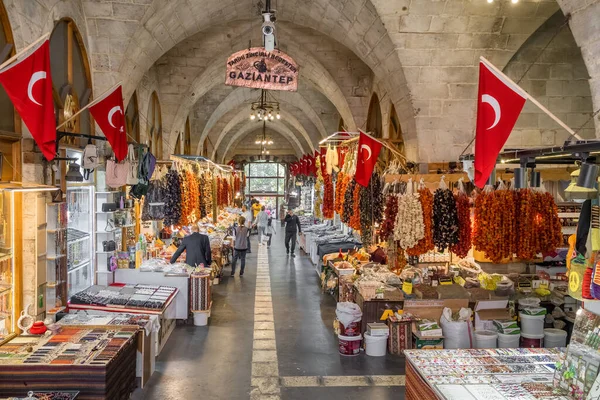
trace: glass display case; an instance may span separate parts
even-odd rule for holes
[[[94,197],[93,174],[91,174],[89,179],[82,182],[66,182],[66,199],[68,220],[66,237],[67,241],[67,269],[68,297],[88,287],[93,284],[93,243],[94,221],[93,216],[94,212],[93,203]],[[77,163],[81,165],[82,151],[67,149],[66,154],[68,158],[75,158]]]
[[[47,310],[59,307],[65,306],[67,302],[68,289],[67,284],[67,234],[68,212],[67,203],[62,202],[47,204],[47,248],[46,252],[47,266],[46,302]]]

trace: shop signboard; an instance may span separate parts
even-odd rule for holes
[[[284,52],[277,50],[271,52],[259,47],[254,47],[237,52],[231,55],[227,61],[227,73],[225,85],[272,90],[297,91],[298,81],[298,66],[294,60]]]

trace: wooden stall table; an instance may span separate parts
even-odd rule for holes
[[[66,353],[56,352],[63,355],[59,358],[55,355],[45,356],[47,361],[41,362],[35,361],[29,362],[39,348],[48,343],[70,346],[78,344],[68,341],[68,334],[74,332],[86,336],[101,333],[100,328],[91,329],[87,327],[84,329],[69,327],[55,335],[48,338],[21,336],[14,339],[0,347],[0,352],[4,361],[0,366],[0,396],[21,396],[29,391],[55,391],[66,390],[79,392],[78,400],[128,400],[136,385],[136,376],[137,328],[118,327],[119,332],[127,333],[127,339],[110,339],[111,345],[96,351],[90,349],[90,356],[80,364],[72,361]]]

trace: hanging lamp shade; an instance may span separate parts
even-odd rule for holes
[[[69,166],[68,170],[65,176],[65,181],[70,182],[83,182],[84,179],[80,171],[80,166],[75,162],[71,162]]]
[[[579,169],[571,172],[571,181],[569,185],[565,191],[565,196],[566,200],[578,202],[582,202],[588,199],[593,199],[598,196],[598,192],[596,188],[588,188],[578,185],[578,181],[581,174],[581,170]]]
[[[585,162],[581,165],[580,172],[579,176],[577,180],[577,186],[589,189],[595,189],[596,187],[597,180],[600,167],[598,165]]]

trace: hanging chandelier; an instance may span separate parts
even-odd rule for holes
[[[266,120],[263,120],[263,125],[262,134],[257,136],[255,143],[256,144],[261,146],[261,154],[264,155],[269,155],[269,151],[267,147],[269,145],[273,145],[274,143],[271,137],[266,135]]]
[[[276,119],[281,119],[279,104],[275,99],[270,97],[267,92],[263,89],[261,89],[261,96],[259,100],[252,103],[251,108],[250,120],[267,121],[273,121]]]

